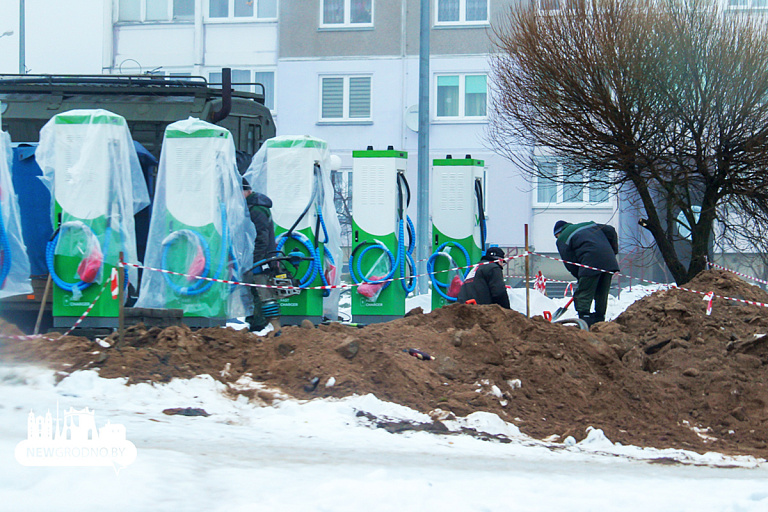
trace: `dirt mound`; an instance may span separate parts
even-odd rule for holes
[[[313,327],[284,327],[282,336],[262,338],[245,331],[216,328],[193,331],[185,327],[154,328],[132,327],[126,333],[124,346],[117,346],[117,334],[111,335],[108,349],[84,338],[68,337],[62,340],[4,341],[0,355],[6,361],[46,361],[66,372],[93,367],[106,378],[127,377],[130,382],[160,382],[206,374],[231,385],[245,375],[301,399],[366,393],[442,417],[452,414],[463,416],[475,411],[492,411],[535,438],[573,436],[582,439],[588,426],[601,427],[614,442],[661,448],[669,447],[768,457],[768,446],[764,440],[768,419],[768,336],[768,315],[765,308],[715,297],[709,317],[702,295],[678,289],[655,293],[633,304],[613,322],[597,324],[590,333],[494,306],[451,305],[426,314],[417,309],[402,319],[360,328],[336,324]],[[688,288],[751,301],[768,302],[768,294],[724,271],[707,271],[688,284]],[[415,347],[435,357],[424,361],[403,351]],[[232,390],[269,403],[271,396],[265,392],[241,391]],[[0,333],[11,326],[0,324]]]

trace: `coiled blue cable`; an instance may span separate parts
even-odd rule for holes
[[[415,289],[416,284],[414,279],[409,285],[406,278],[406,268],[409,264],[412,271],[415,265],[412,255],[415,245],[414,237],[411,236],[407,249],[404,242],[404,222],[401,218],[398,223],[397,257],[395,257],[385,244],[377,240],[363,242],[351,253],[349,263],[350,275],[355,285],[364,282],[370,284],[383,284],[381,290],[385,289],[392,283],[391,278],[399,271],[400,282],[407,295]],[[365,277],[361,267],[361,263],[366,253],[375,248],[380,249],[388,258],[390,262],[390,268],[386,275],[373,279]],[[411,234],[414,230],[410,217],[406,216],[406,220]],[[366,247],[356,256],[356,251],[361,247]]]
[[[79,228],[87,233],[99,243],[98,238],[91,228],[81,221],[69,221],[62,224],[56,232],[54,236],[48,243],[46,247],[46,263],[53,282],[62,289],[66,291],[73,292],[77,291],[81,292],[93,284],[92,282],[83,282],[82,280],[72,283],[64,281],[56,272],[54,266],[56,246],[62,231],[75,228]],[[104,260],[106,260],[111,236],[111,228],[108,227],[105,231],[105,240],[102,263],[100,268],[103,268]]]
[[[399,271],[400,269],[401,284],[407,295],[415,289],[416,284],[416,280],[412,279],[409,285],[406,280],[406,264],[409,264],[411,269],[415,268],[415,263],[412,256],[413,251],[415,246],[414,237],[410,237],[408,250],[405,248],[405,244],[403,243],[404,235],[404,224],[403,219],[400,219],[399,224],[399,238],[398,243],[400,258]],[[410,217],[406,216],[411,235],[414,231]]]
[[[451,302],[456,301],[458,297],[452,297],[448,295],[442,290],[449,287],[451,283],[445,283],[438,280],[434,271],[435,262],[440,255],[449,258],[454,267],[457,266],[454,261],[447,252],[443,252],[444,248],[451,246],[459,248],[464,256],[467,267],[462,276],[462,281],[465,280],[470,270],[470,257],[468,252],[464,246],[457,242],[453,241],[448,241],[439,246],[435,252],[430,257],[427,262],[427,270],[433,285],[433,289],[442,297]]]
[[[193,236],[197,238],[203,250],[205,261],[205,265],[200,277],[207,277],[215,279],[219,278],[228,258],[231,254],[227,222],[226,207],[221,203],[222,245],[219,262],[215,274],[209,277],[211,255],[209,245],[203,236],[197,231],[186,229],[176,231],[167,236],[162,242],[163,248],[161,259],[162,263],[162,268],[169,269],[167,257],[171,243],[183,236]],[[180,286],[172,281],[170,274],[164,273],[163,275],[168,286],[178,295],[191,296],[199,295],[207,291],[213,286],[214,282],[206,279],[198,279],[192,286]]]
[[[395,257],[385,244],[375,239],[373,242],[366,241],[357,246],[350,256],[349,267],[350,275],[354,284],[360,284],[364,282],[371,284],[383,284],[381,290],[385,289],[391,284],[390,280],[394,274],[397,268]],[[361,262],[368,251],[375,248],[381,249],[383,253],[387,256],[390,262],[390,270],[383,276],[379,276],[378,279],[372,279],[365,277],[361,267]],[[355,258],[356,251],[361,247],[364,247],[357,258]]]
[[[294,239],[303,245],[306,248],[308,256],[312,258],[304,274],[299,280],[299,288],[308,288],[319,274],[323,286],[328,286],[329,284],[323,270],[323,262],[318,249],[314,247],[310,239],[306,236],[299,232],[287,232],[283,233],[276,238],[276,250],[281,251],[289,239]],[[330,261],[331,265],[335,265],[335,261],[329,251],[324,251],[324,255]],[[323,296],[328,296],[331,292],[328,290],[323,290]]]

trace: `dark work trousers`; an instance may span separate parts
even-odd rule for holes
[[[604,320],[607,308],[607,303],[612,279],[613,275],[609,273],[602,273],[598,275],[580,277],[578,280],[576,290],[574,294],[574,306],[577,312],[581,316],[591,313],[593,300],[595,304],[595,315],[600,321]]]
[[[262,310],[263,303],[271,299],[276,299],[276,295],[273,288],[257,287],[250,287],[254,306],[252,314],[245,318],[250,325],[252,330],[260,331],[266,327],[269,319],[264,317]],[[270,285],[271,272],[263,272],[256,274],[249,273],[246,273],[247,282],[263,285]]]

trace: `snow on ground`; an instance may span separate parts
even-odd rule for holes
[[[440,435],[413,431],[396,435],[374,427],[359,411],[382,418],[426,422],[429,417],[404,407],[380,401],[372,395],[308,401],[284,400],[269,408],[225,398],[221,385],[208,376],[160,385],[140,384],[126,387],[121,379],[100,379],[94,371],[76,372],[56,385],[52,371],[30,366],[0,366],[0,510],[59,511],[113,510],[118,511],[363,511],[596,511],[768,511],[768,463],[747,457],[731,458],[712,453],[703,455],[677,450],[653,450],[611,443],[600,430],[592,430],[582,442],[546,443],[530,439],[495,415],[480,413],[446,423],[453,432],[467,426],[505,440],[484,441],[469,435]],[[41,416],[50,409],[53,416],[69,408],[95,410],[96,425],[119,424],[126,426],[126,438],[137,447],[136,461],[118,471],[110,467],[40,467],[19,465],[13,451],[26,438],[29,411]],[[563,306],[566,301],[531,292],[531,314]],[[622,293],[621,300],[612,299],[608,316],[613,317],[648,290],[633,288],[633,295]],[[203,408],[210,416],[168,416],[162,410],[180,407]],[[409,299],[407,310],[417,306],[429,311],[428,295]],[[525,308],[525,291],[512,290],[513,309]]]

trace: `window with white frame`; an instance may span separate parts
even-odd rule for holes
[[[352,203],[353,171],[349,168],[331,171],[331,180],[334,192],[334,201],[341,228],[342,245],[350,245],[352,232]]]
[[[436,24],[484,24],[488,22],[489,0],[436,0],[437,4]]]
[[[246,18],[269,19],[277,18],[277,0],[207,0],[208,4],[208,18],[217,19],[239,19]]]
[[[487,74],[450,74],[450,75],[436,75],[436,119],[484,118],[487,114]]]
[[[352,75],[350,76],[321,76],[320,81],[320,121],[369,121],[371,117],[371,76],[361,75]]]
[[[118,0],[118,22],[153,22],[179,20],[194,20],[195,0]]]
[[[587,8],[585,0],[535,0],[537,9],[543,13],[547,13],[561,11],[583,11]]]
[[[232,86],[233,90],[258,93],[262,92],[261,87],[255,84],[262,84],[265,98],[265,106],[274,110],[274,96],[275,92],[274,81],[274,71],[257,71],[253,73],[253,79],[252,79],[250,70],[236,69],[232,69],[231,74]],[[221,85],[222,79],[222,72],[209,72],[209,84],[216,86]]]
[[[588,173],[584,172],[580,173],[580,180],[569,171],[569,183],[562,183],[565,167],[561,160],[547,157],[540,157],[535,160],[539,174],[536,179],[536,188],[535,203],[543,205],[551,205],[555,204],[565,206],[590,204],[606,206],[609,201],[609,188],[606,184],[607,176],[605,171]]]
[[[275,78],[274,71],[256,71],[254,74],[254,82],[263,86],[265,99],[265,106],[274,111],[275,85],[274,86]]]
[[[232,89],[238,91],[249,92],[253,92],[253,86],[251,80],[251,74],[250,70],[232,69],[231,74]],[[209,72],[209,83],[214,86],[221,86],[223,77],[221,72]]]
[[[372,26],[373,22],[373,0],[322,0],[321,5],[321,27],[347,27]]]
[[[745,10],[756,9],[764,9],[768,8],[768,0],[728,0],[728,9],[741,9]]]

